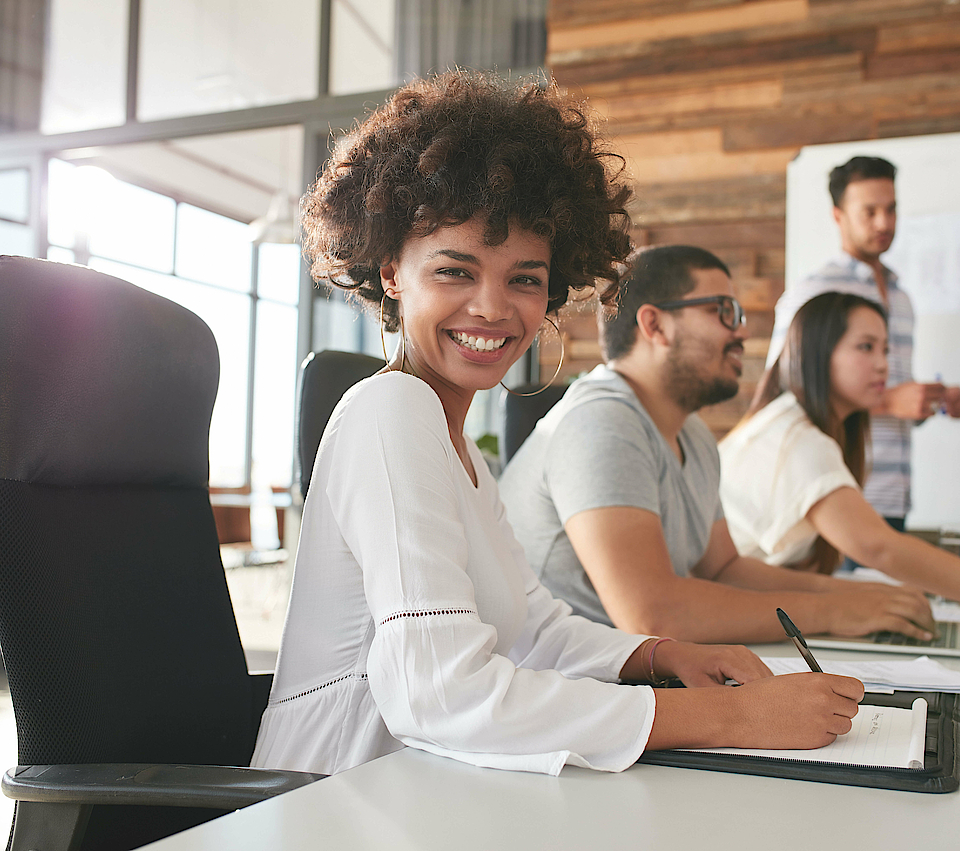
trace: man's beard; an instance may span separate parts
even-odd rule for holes
[[[718,377],[704,378],[698,369],[697,352],[688,350],[684,353],[683,339],[678,337],[672,346],[666,364],[667,368],[666,385],[675,402],[683,409],[692,413],[704,407],[728,400],[738,394],[739,384],[738,379],[729,379]]]

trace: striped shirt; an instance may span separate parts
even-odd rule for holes
[[[864,488],[864,495],[874,508],[884,517],[905,517],[910,507],[910,466],[912,421],[886,416],[873,416],[871,420],[871,448],[868,468],[870,473]],[[788,328],[797,310],[810,299],[824,292],[835,291],[855,294],[881,303],[881,299],[873,270],[869,265],[843,253],[814,274],[786,290],[776,305],[775,323],[767,358],[767,367],[771,366],[782,350]],[[909,297],[899,286],[896,274],[885,267],[887,276],[889,355],[888,387],[912,381],[912,359],[914,316]]]

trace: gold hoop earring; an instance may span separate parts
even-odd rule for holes
[[[382,348],[385,363],[389,365],[390,360],[387,354],[385,341],[384,324],[384,306],[387,296],[385,292],[381,300],[379,319]],[[400,371],[404,371],[405,365],[405,338],[403,320],[402,316],[399,316],[399,329],[401,345],[401,360]]]
[[[554,374],[551,378],[550,381],[538,390],[526,393],[519,393],[509,388],[501,381],[500,384],[508,393],[520,397],[528,397],[537,395],[543,392],[551,386],[558,376],[564,362],[565,350],[564,340],[557,324],[547,316],[545,316],[546,321],[550,323],[554,328],[557,334],[561,344],[561,353],[559,362]]]

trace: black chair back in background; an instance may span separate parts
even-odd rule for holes
[[[499,453],[502,467],[507,464],[533,430],[539,420],[561,399],[567,388],[567,384],[551,384],[535,395],[517,395],[541,390],[542,384],[524,384],[512,389],[513,393],[506,392],[502,394],[501,426],[502,430],[499,439]]]
[[[307,355],[302,364],[300,373],[297,429],[297,449],[301,495],[305,498],[308,490],[316,455],[322,435],[331,414],[343,395],[350,387],[380,370],[385,364],[385,360],[364,354],[331,350],[325,350]]]
[[[21,788],[34,773],[27,766],[102,763],[247,766],[272,677],[249,676],[225,579],[207,486],[209,424],[219,379],[218,349],[209,327],[187,309],[133,285],[86,268],[24,258],[0,259],[0,638],[17,724],[19,768],[4,777],[4,792],[18,798],[13,847],[62,847],[40,843],[66,805],[43,795],[43,777],[37,777],[38,791]],[[80,805],[65,828],[72,848],[130,848],[217,815],[219,810]],[[141,791],[160,790],[160,767],[138,775]],[[210,777],[180,772],[187,799]],[[224,794],[221,812],[242,805]],[[293,786],[316,778],[312,775],[296,775]]]

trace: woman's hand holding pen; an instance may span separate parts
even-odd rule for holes
[[[747,710],[744,717],[750,731],[745,734],[754,742],[758,736],[770,736],[770,743],[759,747],[780,748],[816,748],[830,743],[839,735],[849,732],[864,692],[862,683],[852,678],[826,675],[810,650],[801,632],[787,614],[778,606],[776,613],[787,637],[791,639],[813,673],[778,677],[759,688],[748,687],[740,691],[746,694],[745,698],[738,692],[738,699],[744,700]]]
[[[838,735],[848,732],[863,695],[863,685],[856,679],[826,674],[803,673],[765,677],[751,681],[738,688],[714,689],[656,689],[656,715],[647,748],[653,750],[681,747],[728,747],[782,749],[811,749],[830,744]]]
[[[657,711],[647,748],[653,750],[680,747],[731,747],[781,749],[810,749],[824,746],[850,730],[864,692],[862,683],[856,679],[820,673],[793,674],[773,677],[763,663],[745,648],[714,646],[715,657],[703,652],[712,648],[672,641],[663,663],[682,668],[691,664],[691,678],[707,677],[702,684],[721,684],[727,677],[743,683],[743,688],[656,690]],[[781,609],[776,611],[786,633],[795,643],[812,670],[820,670],[799,630]]]
[[[731,690],[731,697],[738,703],[743,726],[740,731],[742,744],[729,744],[734,747],[807,749],[821,747],[830,743],[839,735],[849,732],[864,692],[862,683],[856,679],[826,674],[803,673],[778,676],[746,684],[741,688]]]

